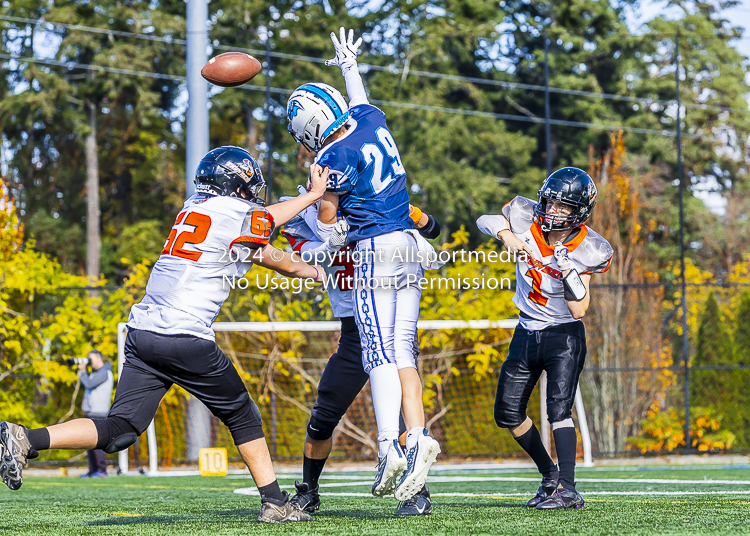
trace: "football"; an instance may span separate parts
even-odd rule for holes
[[[250,80],[258,74],[262,69],[261,63],[253,57],[243,52],[226,52],[212,58],[205,65],[201,71],[201,75],[207,80],[213,84],[223,87],[230,87],[242,85]]]

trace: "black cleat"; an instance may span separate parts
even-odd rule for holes
[[[27,437],[25,427],[3,421],[0,425],[0,477],[3,483],[7,485],[11,490],[17,490],[21,488],[23,481],[22,474],[22,470],[26,467],[28,459],[32,459],[38,457],[38,452],[32,449]]]
[[[267,499],[263,501],[257,521],[265,523],[300,522],[312,521],[312,517],[290,501],[288,493],[283,490],[284,500],[280,501],[272,499]]]
[[[559,486],[548,499],[538,504],[535,508],[540,510],[551,509],[578,509],[584,507],[584,500],[580,494],[575,490],[569,490]]]
[[[552,496],[557,488],[558,481],[550,478],[544,478],[536,494],[536,496],[528,501],[525,506],[532,508],[543,502]]]
[[[394,515],[397,516],[425,516],[431,514],[432,506],[428,487],[424,485],[419,493],[408,499],[400,503],[400,504]]]
[[[313,489],[310,488],[308,483],[304,482],[295,481],[295,486],[297,490],[294,496],[290,499],[290,503],[297,505],[299,509],[305,512],[312,513],[320,509],[319,487],[317,486]]]

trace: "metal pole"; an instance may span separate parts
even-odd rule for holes
[[[551,432],[550,425],[547,414],[547,376],[546,371],[543,371],[540,377],[539,383],[540,407],[540,420],[541,436],[543,444],[548,453],[551,455]]]
[[[209,144],[209,129],[208,100],[208,82],[202,78],[200,71],[207,61],[208,31],[207,27],[208,19],[208,13],[207,0],[188,0],[187,5],[187,88],[188,92],[186,165],[186,197],[190,197],[194,192],[194,184],[195,172],[202,157],[208,152]]]
[[[549,84],[549,72],[548,49],[549,40],[545,31],[544,38],[544,49],[545,59],[544,66],[545,88],[545,134],[546,156],[546,168],[547,176],[551,175],[552,171],[551,138],[551,127],[550,122],[551,118]]]
[[[273,187],[272,164],[272,127],[271,118],[272,114],[271,107],[271,35],[270,28],[267,27],[266,32],[266,100],[265,104],[266,118],[266,133],[267,155],[267,168],[266,172],[267,194],[267,203],[270,204],[273,202]]]
[[[682,333],[684,370],[684,386],[685,414],[684,431],[687,451],[691,451],[690,424],[689,351],[687,319],[685,267],[685,244],[684,235],[683,168],[681,142],[681,108],[679,62],[679,34],[675,34],[675,76],[677,109],[676,118],[677,170],[679,189],[679,208],[681,285]]]
[[[187,82],[188,96],[186,168],[186,196],[190,197],[194,192],[194,182],[195,172],[202,157],[209,151],[208,82],[202,78],[200,71],[207,61],[208,33],[208,11],[207,0],[187,0]],[[186,426],[187,460],[197,461],[199,457],[199,450],[210,446],[211,436],[211,413],[200,401],[191,397],[187,403]]]
[[[118,355],[117,361],[118,379],[118,384],[122,375],[125,359],[124,351],[127,333],[127,324],[123,322],[119,322],[117,328],[117,333]],[[119,473],[123,475],[127,475],[129,459],[128,459],[129,449],[119,451],[118,456],[118,465]]]

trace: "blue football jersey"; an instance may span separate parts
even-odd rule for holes
[[[342,137],[326,146],[317,154],[316,163],[330,170],[328,190],[339,194],[339,210],[350,225],[348,236],[350,243],[396,231],[414,228],[409,215],[409,198],[406,186],[406,173],[393,137],[387,127],[385,113],[370,104],[361,104],[350,109],[349,129]]]

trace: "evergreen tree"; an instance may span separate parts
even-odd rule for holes
[[[750,393],[747,387],[750,383],[750,370],[740,370],[731,370],[733,388],[731,395],[733,399],[731,417],[726,423],[737,436],[736,445],[740,447],[750,447]],[[734,364],[750,366],[750,293],[743,291],[736,318],[736,326],[734,338],[735,354]]]
[[[690,404],[694,407],[707,407],[715,409],[722,417],[723,427],[736,434],[739,430],[734,416],[737,411],[736,388],[732,370],[699,370],[695,367],[730,365],[734,363],[734,349],[730,333],[725,325],[715,294],[710,292],[701,314],[698,332],[696,352],[692,362],[693,369],[690,373]]]

